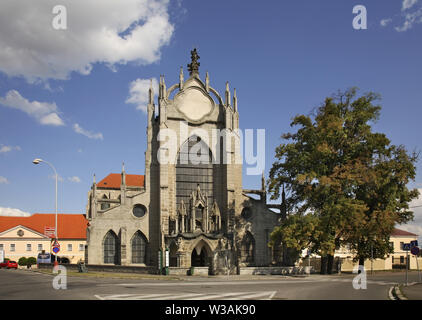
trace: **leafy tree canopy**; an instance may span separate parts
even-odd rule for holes
[[[380,97],[372,92],[358,97],[356,87],[326,99],[313,116],[297,115],[290,126],[298,128],[296,132],[284,134],[282,138],[287,141],[276,148],[276,160],[270,172],[269,191],[273,199],[278,199],[283,185],[289,194],[285,205],[291,215],[272,233],[272,239],[278,239],[298,251],[310,245],[313,251],[323,256],[330,255],[343,244],[348,244],[356,253],[359,260],[371,257],[371,251],[377,257],[383,257],[390,251],[389,238],[395,224],[406,223],[414,218],[407,204],[419,195],[417,190],[409,190],[406,185],[415,178],[416,172],[415,164],[418,157],[417,153],[408,154],[404,146],[393,146],[385,134],[372,132],[372,124],[379,119],[381,107],[375,103]]]

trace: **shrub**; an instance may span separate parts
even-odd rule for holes
[[[36,258],[34,257],[29,257],[27,260],[27,265],[32,266],[30,265],[35,265],[37,262]]]
[[[20,259],[19,257],[18,264],[20,266],[26,266],[27,264],[27,258],[25,257],[21,257]]]

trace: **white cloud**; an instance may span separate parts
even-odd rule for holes
[[[144,112],[147,112],[147,106],[149,99],[149,91],[151,84],[151,79],[140,79],[138,78],[130,83],[129,88],[129,96],[125,102],[129,104],[136,104],[136,109],[141,110]],[[153,78],[152,82],[154,94],[158,93],[158,84],[157,79]]]
[[[0,153],[7,153],[12,151],[13,150],[21,151],[20,150],[22,149],[18,146],[11,146],[1,145],[0,149]]]
[[[10,208],[0,207],[0,216],[13,216],[24,217],[31,216],[31,214],[18,209],[12,208]]]
[[[93,133],[87,130],[86,130],[79,126],[79,124],[75,123],[73,127],[73,128],[75,132],[83,135],[91,139],[96,139],[103,140],[103,136],[102,133]]]
[[[2,176],[0,176],[0,184],[9,184],[9,183],[8,179]]]
[[[168,12],[169,0],[127,0],[123,1],[109,0],[101,0],[101,4],[96,0],[75,0],[63,2],[67,10],[67,30],[57,30],[53,28],[52,22],[56,15],[52,13],[54,4],[50,1],[2,0],[0,14],[0,70],[10,76],[23,76],[30,82],[52,79],[68,79],[72,71],[86,75],[90,73],[95,63],[103,63],[113,68],[117,65],[132,62],[139,64],[148,64],[159,61],[162,47],[168,44],[175,28],[170,22]]]
[[[68,178],[68,179],[70,182],[79,183],[81,182],[81,179],[79,177],[75,176],[71,177]]]
[[[390,18],[388,19],[384,19],[380,21],[380,25],[383,27],[384,27],[391,23],[392,21],[392,19]]]
[[[418,1],[419,0],[403,0],[402,7],[402,11],[408,10],[409,9],[415,5]]]
[[[52,103],[33,101],[32,102],[21,96],[19,92],[15,90],[11,90],[7,92],[5,97],[0,97],[0,104],[4,106],[20,110],[26,113],[30,116],[36,119],[40,124],[45,125],[61,126],[64,125],[63,120],[59,117],[58,112],[59,112],[56,104]],[[0,51],[0,57],[2,51],[5,51],[3,50]]]
[[[402,26],[395,27],[395,30],[399,32],[403,32],[408,30],[410,29],[416,24],[422,23],[422,8],[419,8],[419,9],[411,13],[409,13],[405,14],[405,20]]]

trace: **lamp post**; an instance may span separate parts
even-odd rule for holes
[[[48,165],[53,169],[55,176],[55,236],[55,241],[59,240],[58,239],[57,232],[57,213],[58,209],[57,204],[57,191],[58,177],[57,172],[54,166],[50,163],[44,160],[37,158],[33,160],[33,161],[34,164],[38,164],[42,162],[46,163]],[[58,265],[57,258],[57,256],[55,256],[54,266]]]

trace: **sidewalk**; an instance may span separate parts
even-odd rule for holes
[[[407,286],[402,286],[401,289],[402,294],[408,299],[411,300],[422,300],[422,283],[418,283],[413,285]]]

